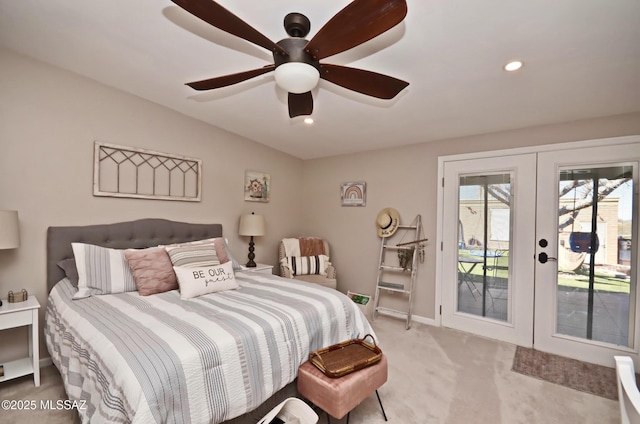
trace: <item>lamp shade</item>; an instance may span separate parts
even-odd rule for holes
[[[263,236],[265,233],[265,218],[261,215],[256,215],[252,213],[243,215],[240,218],[239,231],[239,235],[244,236]]]
[[[314,67],[306,63],[294,62],[280,64],[275,70],[275,76],[276,84],[287,92],[297,94],[305,93],[311,91],[318,83],[320,76],[319,71]]]
[[[10,210],[0,210],[0,249],[13,249],[19,247],[19,227],[18,212]]]

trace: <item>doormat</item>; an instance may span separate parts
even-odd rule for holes
[[[616,370],[612,368],[588,363],[577,360],[518,346],[514,358],[512,370],[521,374],[568,387],[580,391],[614,400],[618,400]]]

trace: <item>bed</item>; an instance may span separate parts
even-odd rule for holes
[[[101,423],[254,423],[283,398],[296,394],[294,381],[299,366],[308,359],[309,352],[341,341],[374,333],[363,314],[351,300],[340,292],[317,285],[254,272],[236,271],[235,275],[239,288],[183,300],[178,290],[144,296],[135,291],[72,299],[77,290],[57,263],[74,257],[71,243],[78,242],[116,249],[138,249],[223,236],[220,224],[191,224],[158,219],[145,219],[136,221],[102,225],[48,228],[47,241],[47,285],[50,293],[45,316],[45,337],[51,358],[61,374],[68,397],[85,405],[79,412],[82,422]]]

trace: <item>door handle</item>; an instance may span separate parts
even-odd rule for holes
[[[538,254],[538,261],[543,264],[549,261],[557,261],[557,258],[550,257],[544,252],[542,252]]]

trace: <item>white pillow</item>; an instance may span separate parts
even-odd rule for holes
[[[308,256],[298,257],[294,256],[286,257],[281,260],[281,263],[289,268],[294,276],[299,275],[318,275],[327,276],[327,269],[330,264],[328,255],[317,255],[315,256]]]
[[[78,290],[72,299],[80,299],[95,295],[109,294],[136,291],[137,289],[134,278],[124,254],[124,250],[112,249],[84,243],[71,243],[78,273]]]
[[[206,294],[227,290],[235,289],[239,287],[233,269],[232,262],[230,261],[223,264],[199,267],[173,267],[177,277],[180,290],[181,299],[188,299]]]

